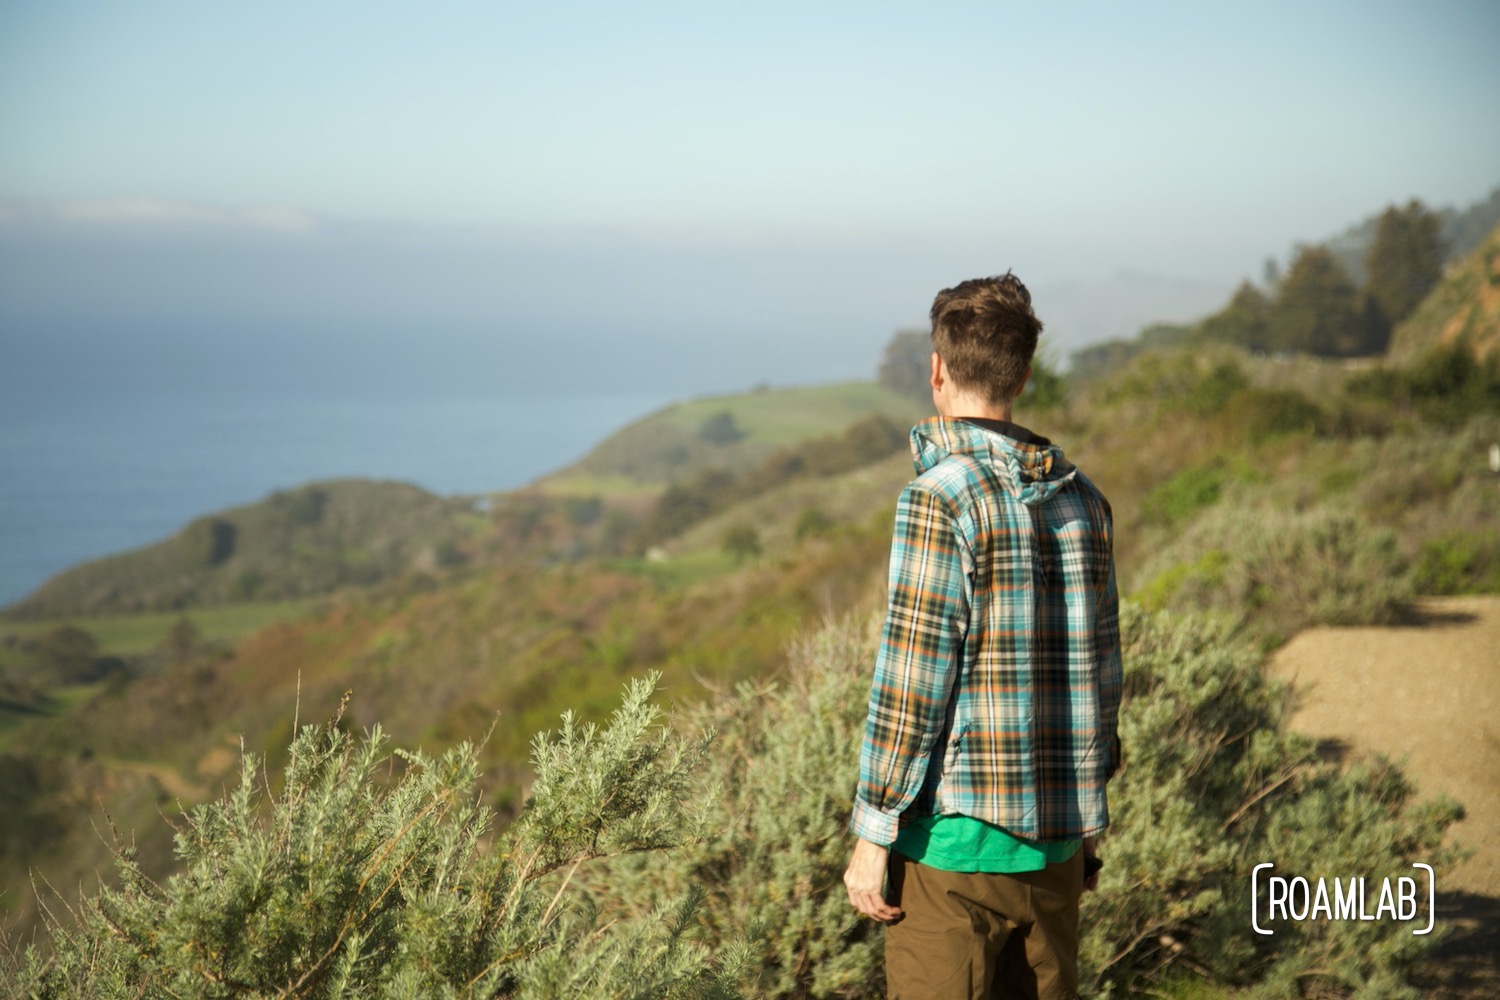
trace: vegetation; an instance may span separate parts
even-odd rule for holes
[[[1310,246],[1301,248],[1281,282],[1277,295],[1271,303],[1266,335],[1268,347],[1280,351],[1297,351],[1324,356],[1346,356],[1374,353],[1374,334],[1367,327],[1358,290],[1333,255],[1325,247]]]
[[[656,415],[562,479],[455,512],[456,534],[377,581],[316,602],[6,624],[0,657],[0,863],[12,936],[10,980],[41,995],[234,991],[275,994],[306,976],[301,995],[329,995],[347,973],[347,995],[458,994],[484,968],[491,995],[872,995],[879,982],[876,927],[855,921],[839,887],[847,817],[894,495],[911,473],[901,424],[846,416],[859,399],[922,411],[885,388],[841,386],[702,401]],[[1330,765],[1282,726],[1283,695],[1258,669],[1263,651],[1305,623],[1390,621],[1414,593],[1500,591],[1500,497],[1484,456],[1500,435],[1500,379],[1475,337],[1492,335],[1484,247],[1422,302],[1394,337],[1411,349],[1378,366],[1300,356],[1266,357],[1178,326],[1151,330],[1094,379],[1051,382],[1047,398],[1022,398],[1016,418],[1059,440],[1113,501],[1128,650],[1127,745],[1103,883],[1085,918],[1087,975],[1104,989],[1169,994],[1187,980],[1270,995],[1411,995],[1405,978],[1431,943],[1386,924],[1305,925],[1263,940],[1249,933],[1246,867],[1271,852],[1284,868],[1381,874],[1410,856],[1435,857],[1453,805],[1418,802],[1396,767],[1376,760]],[[720,734],[706,758],[700,740],[622,724],[652,715],[640,688],[606,729],[622,681],[658,672],[657,696],[687,707],[682,732]],[[262,511],[290,540],[340,524],[338,496],[292,493]],[[92,832],[100,802],[130,838],[116,875],[80,899],[74,888],[111,853]],[[359,692],[336,728],[297,732],[289,705],[332,704],[351,686]],[[245,558],[258,527],[228,511],[235,544],[205,580]],[[578,715],[545,745],[527,743],[567,705]],[[653,789],[665,794],[656,826],[630,811]],[[389,755],[374,733],[377,723],[399,746],[437,749]],[[710,443],[703,430],[732,422],[741,438]],[[28,870],[59,888],[31,893]],[[499,715],[488,741],[461,749]],[[669,843],[666,853],[604,855]],[[1460,317],[1471,333],[1445,339]],[[37,951],[19,946],[40,927]],[[126,669],[96,672],[112,656]]]
[[[923,329],[898,330],[887,343],[877,370],[877,381],[896,392],[922,402],[931,400],[930,382],[932,345],[930,331]]]
[[[1482,359],[1500,355],[1500,227],[1496,227],[1468,257],[1453,266],[1447,278],[1420,303],[1406,322],[1393,333],[1391,357],[1394,362],[1408,362],[1432,346],[1462,344]],[[1496,191],[1496,203],[1500,205],[1500,190]]]
[[[1197,324],[1189,339],[1234,345],[1249,351],[1297,352],[1327,357],[1376,356],[1386,351],[1394,331],[1438,285],[1452,245],[1445,239],[1443,218],[1414,199],[1404,207],[1391,206],[1343,245],[1301,245],[1285,276],[1270,261],[1264,290],[1245,280],[1222,310]],[[1118,345],[1113,359],[1100,356],[1098,348],[1075,355],[1075,371],[1092,375],[1102,374],[1101,360],[1125,361],[1147,345]],[[1359,247],[1359,265],[1351,270],[1350,254]],[[1463,253],[1473,247],[1465,237]]]
[[[560,733],[534,743],[532,796],[517,821],[486,846],[492,817],[473,797],[477,758],[466,743],[435,760],[409,753],[394,784],[380,781],[382,735],[355,742],[336,726],[305,730],[294,740],[281,794],[263,793],[256,759],[246,758],[237,792],[191,813],[177,838],[182,870],[160,885],[146,878],[127,848],[117,854],[123,884],[81,902],[77,918],[49,923],[53,950],[12,955],[18,986],[42,996],[136,995],[142,992],[318,996],[729,996],[874,997],[882,993],[878,928],[849,909],[838,877],[847,858],[847,823],[877,621],[831,623],[798,646],[784,686],[744,685],[700,708],[693,729],[720,733],[714,755],[704,740],[651,729],[650,684],[635,684],[608,729],[596,730],[565,717]],[[1117,785],[1109,867],[1084,919],[1085,980],[1136,990],[1179,969],[1281,993],[1308,979],[1388,997],[1416,996],[1402,976],[1432,943],[1394,922],[1287,925],[1271,940],[1256,936],[1248,922],[1248,867],[1269,856],[1287,870],[1361,872],[1375,878],[1402,868],[1408,855],[1451,861],[1438,842],[1458,810],[1450,803],[1413,804],[1410,789],[1391,766],[1374,761],[1346,770],[1319,761],[1310,742],[1280,729],[1281,693],[1265,679],[1253,649],[1192,616],[1173,621],[1126,606],[1122,628],[1131,669],[1121,728],[1128,754]],[[628,854],[675,847],[634,861]]]
[[[313,484],[273,494],[264,501],[196,520],[174,536],[152,546],[81,565],[56,576],[5,613],[13,621],[130,613],[165,612],[235,603],[280,601],[323,595],[343,587],[369,585],[393,578],[434,559],[436,550],[466,538],[475,526],[471,500],[440,498],[409,484],[350,480]]]
[[[637,550],[667,539],[719,512],[795,480],[835,476],[876,462],[908,447],[907,428],[879,415],[857,422],[839,434],[819,438],[776,451],[758,467],[739,473],[711,466],[703,469],[694,478],[666,488],[654,510],[638,529]],[[742,556],[749,553],[742,544],[730,550]]]
[[[674,404],[612,434],[579,462],[539,481],[539,489],[556,495],[656,496],[666,487],[689,480],[708,469],[736,472],[763,464],[779,450],[793,448],[876,415],[908,427],[928,411],[923,405],[881,384],[849,383],[813,388],[764,389],[738,396],[709,398]]]
[[[1405,319],[1440,280],[1443,262],[1447,255],[1441,234],[1441,219],[1414,199],[1403,210],[1391,205],[1380,217],[1366,263],[1368,293],[1379,311],[1380,319],[1387,331]]]
[[[656,911],[622,923],[575,905],[567,894],[580,867],[595,859],[678,846],[696,834],[688,781],[709,745],[658,726],[649,682],[633,683],[609,727],[599,730],[564,715],[560,732],[536,738],[532,756],[536,777],[526,811],[501,834],[493,836],[493,815],[474,794],[479,765],[473,748],[463,743],[435,759],[407,752],[388,757],[379,727],[357,741],[333,724],[305,729],[294,739],[280,795],[266,792],[257,758],[246,756],[236,791],[189,814],[176,839],[181,871],[159,885],[146,876],[127,845],[115,851],[122,883],[84,901],[73,919],[49,920],[51,950],[11,953],[12,989],[29,996],[89,998],[128,995],[380,997],[736,996],[748,951],[733,944],[711,954],[684,938],[701,898],[689,891]],[[379,771],[401,765],[394,784],[382,782]]]

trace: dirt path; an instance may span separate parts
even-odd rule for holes
[[[1450,828],[1449,837],[1474,850],[1472,858],[1448,872],[1438,872],[1440,920],[1446,915],[1455,923],[1454,940],[1444,948],[1464,983],[1432,982],[1445,995],[1481,996],[1500,983],[1495,957],[1500,945],[1500,773],[1500,596],[1429,599],[1420,602],[1421,624],[1399,627],[1315,628],[1297,635],[1271,659],[1270,671],[1293,684],[1296,698],[1291,727],[1347,747],[1352,752],[1378,751],[1405,762],[1406,771],[1423,794],[1447,793],[1464,804],[1467,818]]]

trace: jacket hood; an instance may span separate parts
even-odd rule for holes
[[[958,418],[931,417],[916,425],[911,432],[911,445],[914,464],[919,476],[953,455],[967,456],[993,470],[1012,496],[1028,506],[1045,502],[1076,477],[1078,469],[1067,461],[1061,448],[1053,444],[1022,441]]]

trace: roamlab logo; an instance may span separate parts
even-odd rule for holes
[[[1251,918],[1253,930],[1262,935],[1274,935],[1274,922],[1335,921],[1385,921],[1413,923],[1413,935],[1425,935],[1433,930],[1435,923],[1435,874],[1430,865],[1415,862],[1411,867],[1426,875],[1374,879],[1366,876],[1340,877],[1274,875],[1275,863],[1267,862],[1256,865],[1252,871]]]

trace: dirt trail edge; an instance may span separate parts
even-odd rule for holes
[[[1466,958],[1474,960],[1473,947],[1493,954],[1496,916],[1500,911],[1500,709],[1500,596],[1428,598],[1417,605],[1417,624],[1388,627],[1314,628],[1297,635],[1273,656],[1267,669],[1294,688],[1291,728],[1334,743],[1352,753],[1378,752],[1403,762],[1420,795],[1448,794],[1464,804],[1467,818],[1451,827],[1449,836],[1474,852],[1470,859],[1449,871],[1438,871],[1439,919],[1448,916],[1468,943]],[[1488,986],[1500,984],[1492,967],[1479,973]],[[1474,995],[1469,988],[1443,995]],[[1445,907],[1443,897],[1458,901]]]

